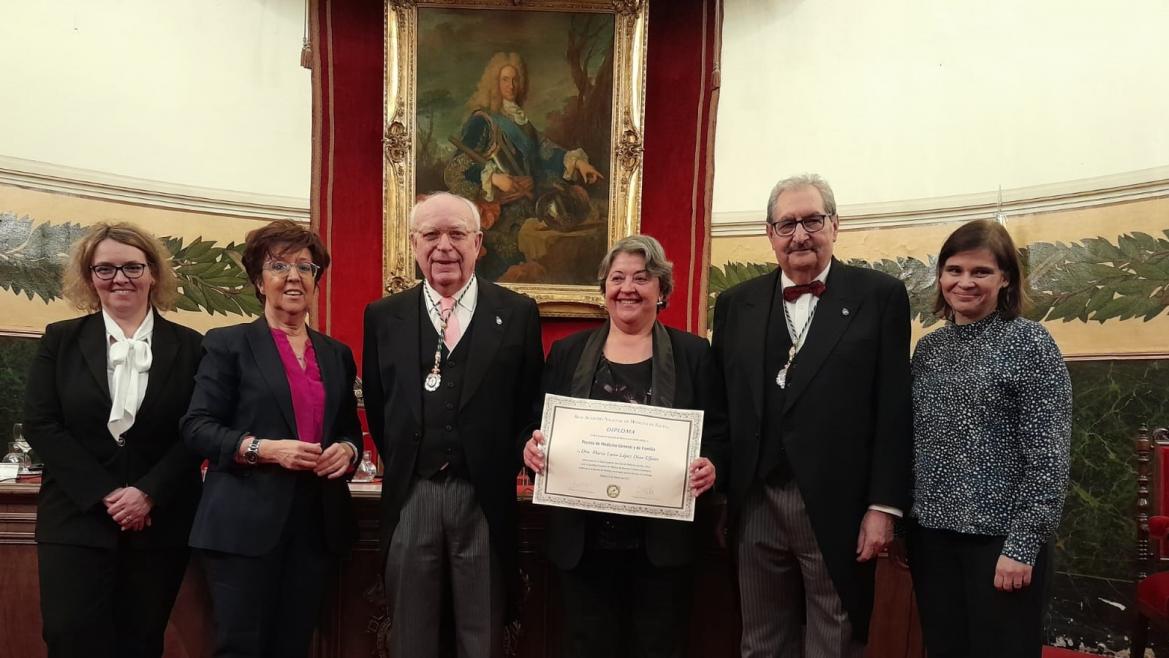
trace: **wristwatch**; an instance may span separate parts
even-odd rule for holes
[[[244,454],[244,458],[247,463],[251,465],[257,464],[259,460],[259,451],[260,439],[253,436],[250,443],[246,449]]]

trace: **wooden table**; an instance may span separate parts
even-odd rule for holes
[[[360,519],[360,538],[351,558],[344,563],[327,600],[313,652],[319,658],[390,656],[384,645],[390,622],[385,618],[377,542],[379,510],[377,485],[352,485]],[[37,484],[5,483],[0,484],[0,630],[0,658],[42,658],[46,654],[41,639],[35,536]],[[693,620],[689,631],[689,655],[694,658],[730,658],[737,655],[739,625],[732,572],[727,551],[716,545],[714,527],[725,508],[722,499],[708,495],[699,506],[696,520],[707,539],[698,568]],[[521,612],[520,634],[510,653],[521,658],[553,658],[559,655],[559,605],[555,570],[543,556],[545,517],[543,508],[521,500],[520,563],[529,592]],[[877,596],[868,655],[873,658],[924,658],[908,571],[884,558],[877,570]],[[203,576],[196,562],[190,565],[167,630],[165,658],[201,658],[211,656],[210,604]]]

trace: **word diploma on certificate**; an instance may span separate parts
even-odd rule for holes
[[[535,478],[533,503],[645,517],[693,521],[695,499],[688,484],[688,466],[700,454],[703,418],[703,411],[576,398],[546,394],[541,429],[545,438],[545,469]]]

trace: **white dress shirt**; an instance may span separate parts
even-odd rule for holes
[[[818,297],[809,293],[803,295],[791,302],[783,301],[790,323],[788,329],[790,337],[797,350],[802,348],[802,342],[806,340],[807,336],[805,329],[811,319],[812,314],[818,302]],[[781,271],[781,299],[783,289],[797,284]],[[831,260],[815,279],[822,282],[826,281],[831,265]],[[801,340],[800,345],[795,342]]]
[[[455,345],[460,341],[471,321],[477,302],[477,277],[473,276],[459,291],[451,296],[457,301],[453,314],[458,319],[458,335]],[[436,331],[442,333],[442,323],[440,315],[441,307],[440,301],[442,297],[425,279],[422,283],[425,287],[422,302]]]
[[[143,321],[131,337],[127,338],[115,320],[103,308],[102,312],[107,338],[107,374],[112,404],[107,425],[111,435],[119,445],[124,443],[122,435],[132,427],[147,390],[150,368],[152,364],[152,349],[151,345],[154,321],[153,311],[148,311]]]

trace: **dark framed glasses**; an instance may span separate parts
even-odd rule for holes
[[[794,235],[797,226],[802,226],[807,233],[814,233],[823,229],[830,216],[825,214],[814,214],[798,220],[788,219],[780,220],[767,223],[777,236],[788,237]]]
[[[119,271],[127,278],[132,279],[140,278],[148,268],[146,264],[138,262],[129,262],[120,266],[116,266],[111,264],[100,264],[92,266],[89,269],[96,277],[102,280],[110,280],[114,279]]]

